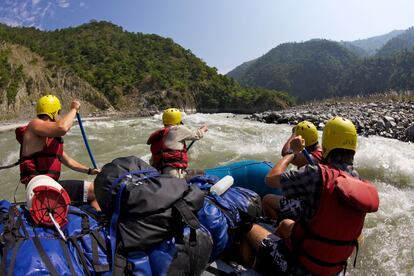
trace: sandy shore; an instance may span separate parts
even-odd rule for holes
[[[9,131],[14,131],[15,128],[26,125],[28,122],[29,121],[25,121],[21,120],[23,121],[6,121],[0,122],[0,133],[6,132]],[[112,119],[114,118],[110,116],[102,116],[100,117],[82,117],[82,121],[102,121]],[[77,122],[76,118],[75,121],[76,122]]]

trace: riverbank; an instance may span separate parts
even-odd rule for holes
[[[27,121],[22,121],[24,120],[18,121],[12,120],[14,121],[8,121],[0,122],[0,133],[10,131],[12,131],[18,127],[26,125],[29,122]],[[100,117],[88,117],[82,118],[82,121],[94,121],[107,120],[114,119],[111,117],[106,116],[102,116]],[[77,121],[76,118],[75,121]]]
[[[116,111],[110,110],[112,111],[104,111],[92,113],[86,115],[82,115],[82,121],[101,121],[117,119],[123,118],[123,119],[127,118],[131,118],[144,117],[152,116],[160,112],[157,110],[145,110],[138,112],[122,112]],[[14,130],[15,128],[26,125],[30,119],[16,119],[10,120],[0,121],[0,133]]]
[[[374,135],[406,141],[410,141],[414,142],[414,101],[404,102],[405,101],[397,102],[393,101],[383,102],[378,101],[368,102],[359,102],[345,101],[343,102],[328,102],[312,103],[304,105],[296,106],[292,108],[280,111],[271,111],[254,114],[247,118],[254,120],[267,123],[278,124],[290,124],[294,125],[301,121],[306,120],[311,121],[320,130],[322,130],[327,120],[335,116],[341,116],[349,119],[356,125],[358,134],[366,136]]]

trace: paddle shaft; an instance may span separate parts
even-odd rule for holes
[[[189,145],[187,148],[187,151],[190,149],[195,142],[197,140],[193,140]]]
[[[76,116],[79,124],[83,139],[85,145],[92,163],[94,168],[96,169],[98,168],[97,166],[93,155],[88,142],[81,118],[80,113],[76,113]]]
[[[304,150],[302,152],[310,165],[315,165],[315,164],[312,159],[310,155],[306,149],[302,149]]]

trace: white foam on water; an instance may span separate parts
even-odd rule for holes
[[[375,136],[370,138],[363,137],[359,137],[359,144],[355,158],[355,164],[357,168],[361,167],[365,170],[371,171],[373,179],[383,179],[388,181],[395,185],[402,187],[414,187],[414,144]]]
[[[105,141],[105,138],[98,136],[94,134],[91,134],[87,135],[88,142],[89,141]]]
[[[9,152],[5,157],[4,159],[2,155],[2,158],[0,162],[1,166],[4,166],[9,165],[15,162],[19,159],[19,151],[12,151],[14,152]]]
[[[148,163],[149,163],[149,161],[151,157],[151,153],[147,154],[146,154],[140,157],[141,159]]]
[[[380,207],[378,212],[367,215],[364,228],[365,244],[361,249],[358,258],[359,260],[357,269],[351,269],[349,273],[360,275],[397,275],[395,273],[402,273],[402,275],[412,275],[414,264],[414,260],[412,255],[414,251],[414,237],[413,233],[414,223],[414,204],[413,200],[414,194],[414,190],[403,191],[391,185],[381,182],[376,183],[380,196]]]
[[[380,208],[378,212],[367,215],[365,226],[365,244],[359,253],[357,268],[353,270],[350,259],[348,267],[351,275],[414,275],[414,144],[378,137],[359,137],[359,144],[355,159],[355,165],[360,174],[374,182],[380,193]],[[291,134],[292,126],[268,124],[243,119],[246,115],[220,114],[192,114],[184,117],[183,121],[188,128],[194,129],[207,122],[209,129],[204,138],[196,142],[189,152],[190,168],[208,168],[246,159],[268,160],[274,162],[280,159],[281,148]],[[148,162],[151,155],[145,141],[153,131],[162,127],[161,114],[152,117],[109,121],[85,121],[85,127],[96,161],[101,165],[121,156],[136,155]],[[65,138],[65,149],[71,157],[85,164],[91,164],[82,140],[79,128],[76,124]],[[5,165],[18,160],[18,146],[13,132],[0,134],[1,142],[1,155],[0,162]],[[15,186],[19,179],[18,168],[1,171],[0,186],[4,187],[3,196],[10,200]],[[89,176],[65,170],[63,178],[82,179]]]
[[[154,120],[161,121],[162,119],[162,113],[158,114],[153,115],[152,119]]]
[[[99,128],[107,128],[105,129],[114,128],[118,123],[119,125],[120,121],[86,121],[88,122],[83,122],[83,124],[84,128],[88,127]],[[79,128],[79,125],[76,125],[77,128]]]

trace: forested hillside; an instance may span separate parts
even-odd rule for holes
[[[397,53],[402,50],[413,50],[414,46],[414,27],[412,27],[397,36],[396,36],[391,39],[377,52],[377,56],[381,56],[385,57],[390,56]]]
[[[326,40],[313,40],[302,43],[290,43],[282,44],[273,49],[266,54],[255,61],[252,65],[245,69],[239,75],[237,68],[228,75],[240,81],[243,85],[250,86],[258,86],[266,88],[276,88],[289,92],[294,96],[301,100],[309,100],[318,98],[335,96],[337,92],[336,88],[336,84],[340,81],[340,77],[343,71],[354,63],[357,57],[343,47],[339,43]]]
[[[301,43],[291,43],[281,44],[250,64],[243,64],[227,74],[244,85],[248,86],[287,91],[297,98],[298,102],[317,99],[328,98],[333,96],[364,95],[391,90],[414,90],[414,27],[406,31],[398,35],[398,31],[388,34],[389,41],[373,56],[367,57],[363,54],[364,50],[352,44],[346,45],[332,41],[322,40],[312,40]],[[384,42],[385,36],[379,38]],[[396,35],[392,39],[390,35]]]
[[[346,70],[341,77],[340,83],[338,83],[337,88],[341,95],[365,95],[392,90],[414,90],[414,51],[404,51],[404,50],[387,58],[383,58],[381,57],[359,60]]]
[[[237,81],[217,73],[216,69],[207,66],[204,62],[169,38],[165,38],[155,35],[128,32],[117,26],[107,22],[91,22],[82,26],[53,31],[45,32],[32,28],[14,28],[4,25],[0,25],[0,40],[6,41],[25,46],[42,57],[49,68],[58,68],[76,75],[94,87],[118,109],[130,109],[154,107],[161,109],[171,105],[190,109],[218,111],[254,112],[271,108],[276,109],[287,107],[293,103],[293,99],[285,93],[263,89],[241,87]],[[18,67],[12,73],[18,78]],[[9,97],[13,97],[12,92],[8,92]]]
[[[364,39],[361,39],[352,41],[342,42],[348,49],[352,51],[356,49],[362,49],[363,53],[365,53],[365,56],[372,56],[376,54],[386,43],[395,37],[405,32],[404,30],[394,30],[386,34],[372,37]],[[352,46],[357,48],[353,49]]]

